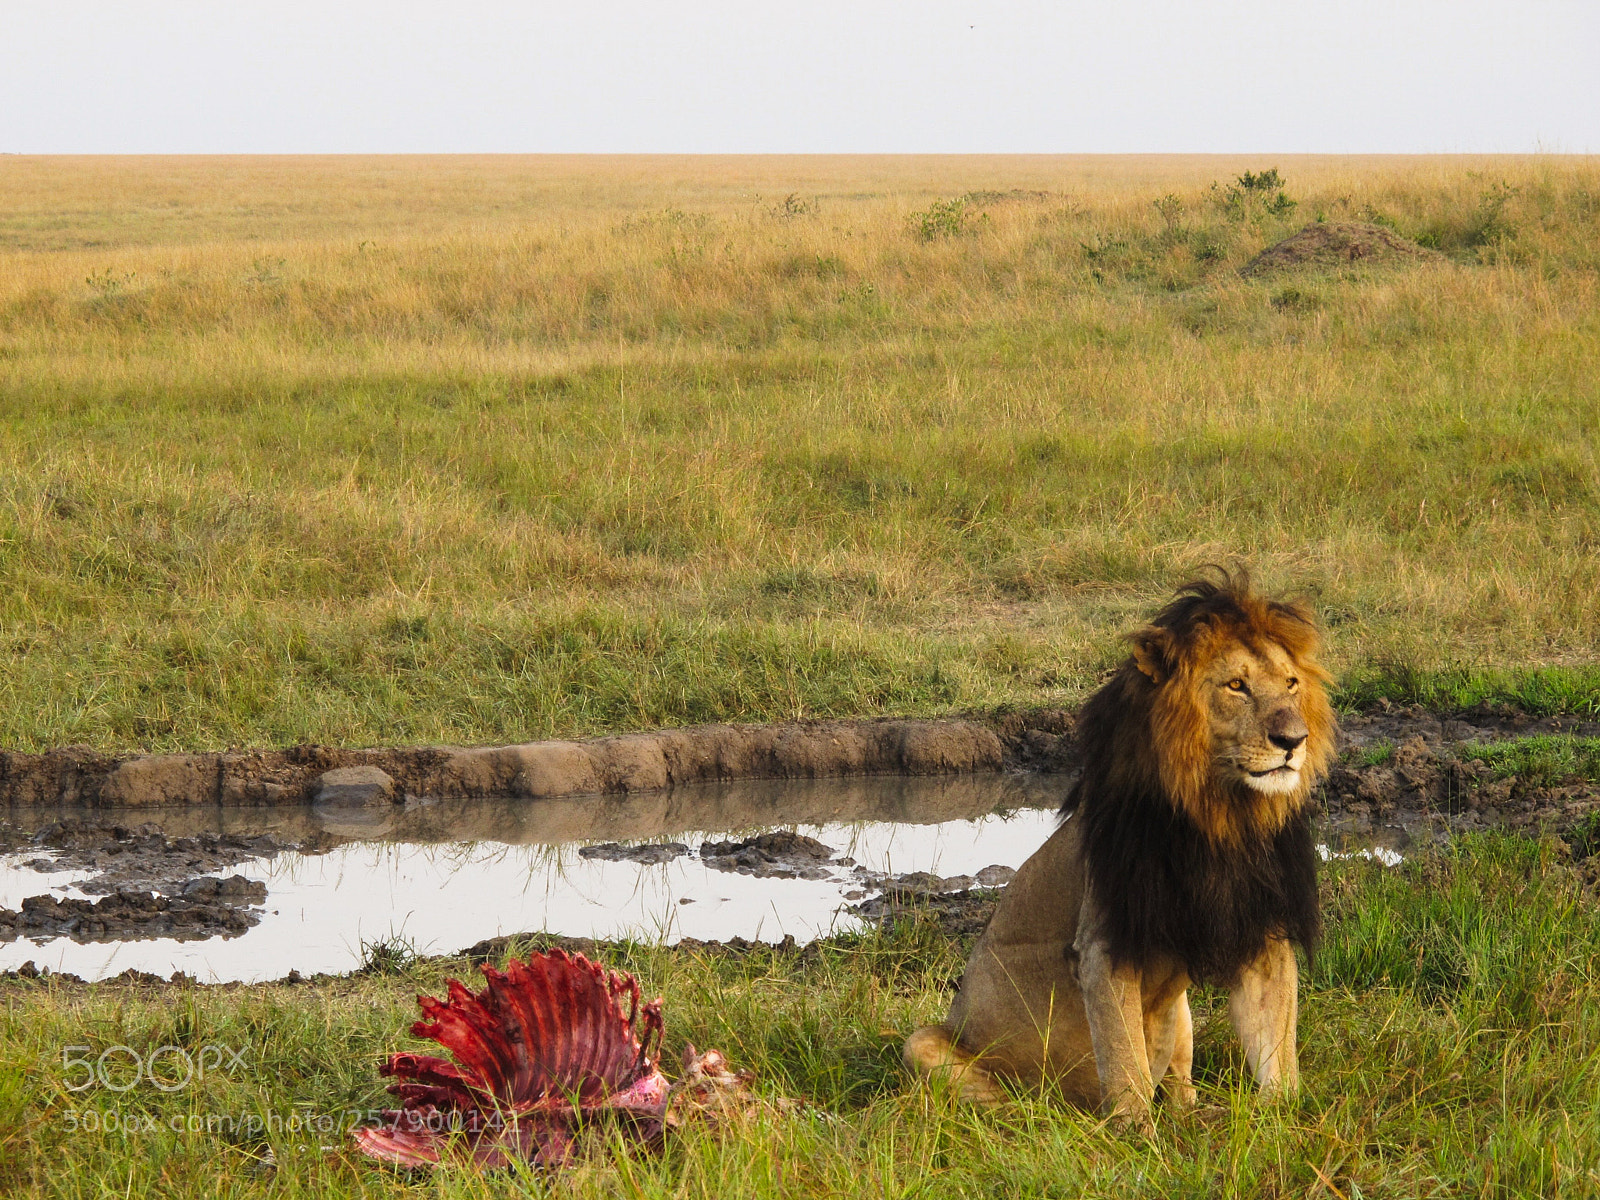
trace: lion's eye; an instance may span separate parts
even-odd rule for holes
[[[1229,690],[1238,693],[1245,693],[1248,689],[1243,678],[1234,678],[1225,685]]]
[[[1299,680],[1292,676],[1287,682],[1287,690],[1291,692],[1295,691],[1299,685]]]

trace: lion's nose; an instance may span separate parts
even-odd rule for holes
[[[1306,741],[1309,731],[1301,715],[1291,707],[1285,706],[1274,713],[1266,723],[1266,731],[1270,742],[1290,754]]]

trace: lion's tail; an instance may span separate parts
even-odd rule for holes
[[[944,1026],[936,1025],[919,1028],[908,1037],[903,1049],[903,1060],[911,1073],[930,1078],[941,1078],[957,1088],[963,1101],[980,1104],[995,1104],[1005,1099],[1005,1095],[990,1074],[973,1055],[959,1046]]]

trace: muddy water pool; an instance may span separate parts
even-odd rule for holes
[[[375,943],[421,954],[455,953],[488,938],[530,931],[597,939],[802,941],[866,924],[856,908],[889,890],[928,894],[999,885],[1052,833],[1066,780],[1058,775],[990,775],[742,782],[623,797],[407,802],[376,807],[190,808],[115,813],[64,809],[8,811],[0,832],[0,972],[27,964],[98,980],[130,969],[165,976],[179,971],[206,982],[257,981],[358,969]],[[1359,856],[1394,865],[1426,829],[1342,829],[1325,824],[1319,848],[1324,858]],[[57,905],[119,902],[169,896],[172,914],[132,911],[103,929]],[[192,903],[205,914],[187,927],[177,910]],[[232,879],[233,897],[216,896],[218,879]]]
[[[532,931],[593,938],[804,940],[862,925],[852,905],[894,886],[940,891],[998,882],[1030,855],[1054,829],[1063,779],[1049,776],[981,775],[957,777],[745,782],[623,798],[416,802],[372,808],[141,810],[114,819],[145,827],[108,833],[105,848],[78,857],[50,847],[49,829],[109,822],[104,812],[12,812],[8,822],[23,833],[45,831],[46,842],[0,853],[0,909],[18,910],[27,897],[95,900],[111,891],[105,863],[113,862],[121,888],[162,876],[156,859],[182,857],[186,846],[236,846],[229,858],[210,861],[197,849],[194,870],[166,871],[152,891],[181,897],[200,875],[239,876],[265,885],[265,901],[245,907],[252,924],[242,932],[183,939],[130,932],[117,941],[34,928],[0,945],[0,971],[27,963],[96,980],[132,968],[164,976],[179,970],[204,981],[254,981],[355,969],[372,943],[396,941],[420,954],[455,952],[488,937]]]

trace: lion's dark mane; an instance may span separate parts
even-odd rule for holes
[[[1156,686],[1129,661],[1082,709],[1077,732],[1083,771],[1061,809],[1081,824],[1086,874],[1103,917],[1102,933],[1114,964],[1141,964],[1167,954],[1185,964],[1191,979],[1226,985],[1236,982],[1242,969],[1262,952],[1269,937],[1282,935],[1312,953],[1321,929],[1309,811],[1303,808],[1278,830],[1241,845],[1219,845],[1210,839],[1163,793],[1152,772],[1130,771],[1118,757],[1136,753],[1153,757],[1149,699]]]

